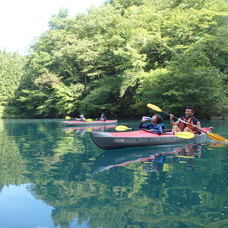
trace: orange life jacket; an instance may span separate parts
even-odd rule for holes
[[[180,124],[179,122],[178,126],[182,132],[186,127],[187,127],[193,131],[194,133],[199,134],[200,132],[199,130],[192,126],[190,125],[194,125],[192,118],[193,117],[187,118],[188,117],[183,117],[180,119],[186,122],[190,124],[187,124],[180,121]]]

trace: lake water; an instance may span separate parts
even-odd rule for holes
[[[60,120],[0,120],[0,228],[50,228],[54,227],[69,228],[77,227],[82,228],[148,228],[168,228],[203,227],[222,228],[228,227],[228,145],[224,145],[213,143],[202,145],[194,145],[190,144],[161,146],[104,151],[93,144],[89,133],[91,129],[64,128]],[[214,132],[228,138],[228,121],[204,122],[205,126],[214,126]],[[137,126],[137,122],[126,122],[120,123],[129,126]]]

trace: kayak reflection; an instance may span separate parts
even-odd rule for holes
[[[86,133],[94,131],[104,131],[108,129],[112,129],[116,127],[116,124],[112,124],[114,125],[102,126],[94,126],[90,127],[92,126],[76,127],[67,127],[63,128],[63,131],[66,133],[75,133],[83,136]]]
[[[185,159],[201,158],[201,144],[186,144],[184,145],[180,145],[174,146],[176,145],[164,146],[158,146],[145,150],[147,149],[142,150],[142,147],[140,150],[136,148],[131,149],[122,151],[114,151],[106,152],[97,158],[94,164],[93,169],[94,174],[98,173],[117,167],[125,166],[126,165],[137,162],[141,162],[142,170],[147,172],[168,171],[172,171],[172,163],[187,163]]]

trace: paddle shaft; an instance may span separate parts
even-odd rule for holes
[[[173,117],[179,121],[180,121],[195,128],[204,133],[208,133],[207,132],[197,127],[192,124],[180,119],[181,118],[177,118],[177,117],[173,115]],[[163,111],[163,113],[164,113],[168,115],[171,115],[168,113]]]

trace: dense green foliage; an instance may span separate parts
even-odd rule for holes
[[[15,93],[18,88],[23,72],[24,58],[16,54],[12,54],[4,52],[0,52],[0,104],[0,117],[6,105],[7,106],[11,106],[13,102],[13,98],[15,97]]]
[[[105,3],[102,7],[90,9],[87,14],[80,14],[72,18],[68,17],[67,10],[62,10],[49,21],[50,28],[37,41],[31,48],[20,87],[20,92],[13,103],[18,107],[17,113],[24,116],[39,117],[60,117],[68,114],[74,116],[82,112],[87,115],[96,116],[102,111],[106,111],[110,115],[125,117],[141,115],[147,111],[145,104],[151,102],[161,106],[165,109],[176,114],[182,113],[185,105],[195,105],[199,116],[206,118],[223,115],[228,109],[228,90],[227,86],[228,74],[228,43],[227,38],[228,32],[228,20],[227,5],[225,0],[185,0],[181,1],[153,0],[112,0]]]

